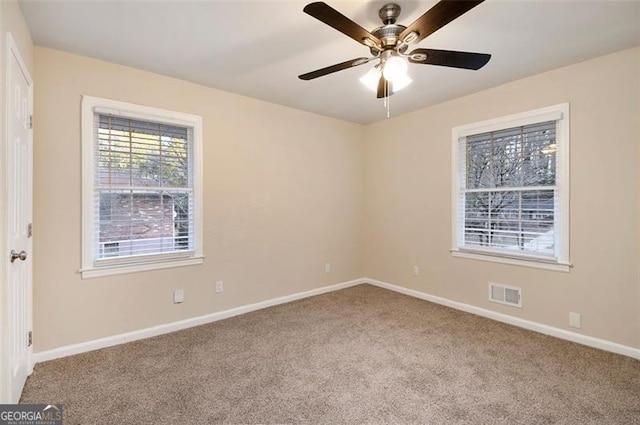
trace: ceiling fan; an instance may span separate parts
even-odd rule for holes
[[[298,77],[303,80],[310,80],[339,71],[361,65],[379,59],[378,64],[367,73],[360,81],[377,91],[377,98],[386,98],[407,85],[412,81],[406,74],[408,63],[434,65],[466,69],[477,70],[484,66],[491,58],[490,54],[418,48],[406,53],[410,44],[415,44],[483,2],[485,0],[442,0],[407,27],[395,23],[401,11],[400,6],[394,3],[385,4],[378,13],[383,25],[369,32],[322,1],[311,3],[304,7],[303,11],[369,48],[372,58],[361,57],[303,74]]]

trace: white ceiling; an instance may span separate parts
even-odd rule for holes
[[[20,5],[35,44],[138,68],[275,103],[359,123],[370,123],[386,118],[386,108],[358,80],[373,64],[367,64],[309,81],[300,81],[297,75],[368,54],[368,49],[303,12],[306,1],[176,1],[20,0]],[[417,47],[492,53],[492,60],[478,72],[426,65],[410,65],[409,73],[414,83],[391,97],[391,114],[395,116],[527,76],[624,49],[640,45],[640,1],[557,1],[488,0],[420,42]],[[370,31],[379,26],[378,9],[388,1],[365,1],[335,2],[328,0],[328,4]],[[398,23],[407,26],[437,2],[433,1],[411,2],[395,0],[403,8]]]

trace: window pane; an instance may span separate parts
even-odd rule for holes
[[[524,133],[524,139],[523,143],[524,151],[523,175],[526,176],[523,180],[523,186],[534,186],[555,185],[556,181],[556,139],[555,122],[551,127],[548,122],[534,126],[529,126],[528,131]]]
[[[493,146],[491,160],[491,173],[493,177],[493,187],[508,187],[521,186],[522,142],[522,138],[521,131],[505,131],[494,133]]]
[[[174,208],[174,225],[176,249],[189,249],[190,245],[193,240],[192,228],[190,218],[190,211],[193,211],[193,197],[183,193],[177,193],[172,195],[172,199]]]
[[[104,115],[100,115],[98,133],[97,182],[101,187],[118,186],[151,187],[188,187],[189,183],[189,130],[185,128],[156,123],[152,123]]]
[[[188,128],[98,114],[96,169],[97,201],[96,210],[98,251],[96,259],[162,253],[194,249],[193,196],[191,190],[189,155],[191,133]]]
[[[482,137],[476,136],[467,139],[466,166],[466,186],[469,188],[484,188],[493,187],[493,178],[490,167],[491,166],[492,143],[490,134]]]
[[[465,215],[464,238],[464,243],[469,245],[480,246],[488,246],[489,242],[489,231],[490,227],[489,212],[489,202],[490,192],[475,192],[473,193],[467,193],[465,197]]]
[[[513,191],[472,192],[465,193],[465,207],[464,244],[469,246],[547,255],[554,255],[554,211],[555,195],[554,190],[517,190]]]
[[[97,258],[124,256],[169,252],[191,248],[192,232],[191,214],[193,201],[190,193],[170,193],[162,191],[118,190],[101,190],[99,194],[99,250]]]
[[[533,186],[555,186],[556,162],[556,138],[555,121],[543,123],[469,136],[466,140],[466,187],[470,189]]]

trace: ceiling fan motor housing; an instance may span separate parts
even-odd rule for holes
[[[395,24],[396,21],[401,12],[401,8],[398,4],[390,3],[383,6],[379,11],[379,16],[385,25],[391,24]]]
[[[371,33],[381,40],[383,49],[389,47],[387,48],[392,48],[397,45],[399,40],[399,36],[406,28],[405,26],[397,24],[389,24],[377,28]]]
[[[383,50],[394,49],[399,45],[399,36],[407,27],[395,23],[401,11],[400,6],[394,3],[390,3],[383,6],[379,11],[379,15],[384,25],[379,27],[372,31],[372,34],[378,38],[382,42],[381,46]],[[375,49],[371,49],[375,56],[377,56],[378,51],[374,53]]]

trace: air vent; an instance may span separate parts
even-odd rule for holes
[[[489,300],[495,302],[507,305],[518,307],[522,307],[522,288],[508,286],[495,283],[489,283]]]

